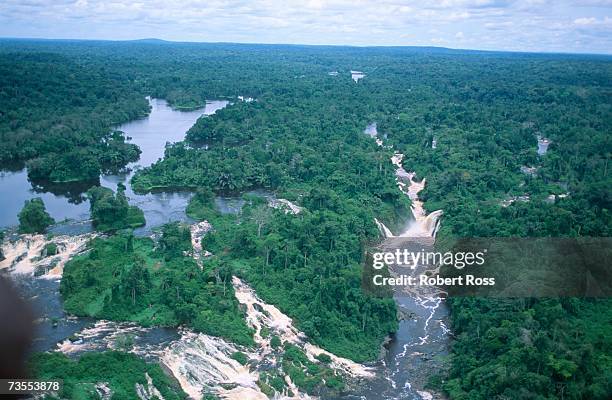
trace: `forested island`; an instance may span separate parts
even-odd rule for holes
[[[95,236],[84,251],[65,263],[60,288],[64,309],[75,316],[134,323],[140,326],[182,327],[242,346],[232,357],[242,366],[253,362],[244,355],[266,339],[293,387],[275,371],[261,372],[257,386],[268,397],[296,390],[325,398],[349,393],[351,389],[325,352],[315,358],[276,332],[256,330],[243,303],[238,300],[232,278],[244,279],[264,303],[276,306],[316,347],[361,364],[376,361],[384,350],[383,344],[398,331],[398,308],[392,296],[375,296],[361,288],[364,252],[382,241],[375,219],[397,231],[409,223],[411,201],[397,186],[391,156],[401,151],[403,167],[428,183],[419,195],[427,211],[445,210],[437,241],[458,237],[609,237],[612,228],[611,197],[612,61],[611,57],[464,51],[429,48],[370,48],[192,43],[0,40],[0,164],[6,171],[25,166],[32,185],[84,183]],[[577,298],[523,299],[450,298],[451,337],[443,371],[431,371],[427,387],[451,399],[523,398],[528,399],[607,399],[612,393],[612,302],[608,299]],[[174,110],[198,109],[211,99],[228,99],[228,106],[196,121],[181,142],[166,144],[164,158],[135,172],[129,183],[134,193],[193,192],[185,211],[193,224],[175,221],[155,228],[151,236],[133,232],[148,222],[121,182],[115,191],[98,185],[100,174],[123,171],[141,152],[118,127],[122,122],[145,117],[151,110],[145,97],[165,99]],[[63,395],[67,398],[99,398],[95,382],[109,382],[115,398],[130,398],[133,385],[148,385],[145,376],[152,377],[164,398],[184,398],[187,394],[155,364],[120,349],[72,358],[52,352],[34,354],[30,370],[40,378],[68,377]],[[19,234],[45,233],[55,221],[39,198],[27,202],[19,216]],[[216,196],[239,196],[244,204],[236,215],[219,212]],[[375,121],[383,146],[364,133],[365,127]],[[193,241],[193,227],[207,226],[205,234]],[[351,79],[351,69],[366,73],[358,82]],[[547,140],[547,150],[538,154],[538,141]]]

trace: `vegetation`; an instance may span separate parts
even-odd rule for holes
[[[140,152],[136,146],[126,143],[123,135],[113,130],[111,126],[148,114],[149,107],[142,94],[123,73],[110,72],[101,63],[84,65],[65,55],[46,52],[13,52],[3,45],[0,64],[0,165],[4,166],[28,161],[28,174],[31,179],[61,182],[97,179],[101,172],[120,169],[129,162],[137,160]]]
[[[279,362],[281,370],[288,376],[298,389],[311,395],[319,396],[323,393],[338,393],[346,387],[341,376],[337,375],[333,370],[326,366],[310,361],[304,352],[294,345],[287,343],[283,347]],[[260,374],[260,377],[257,383],[262,392],[273,398],[275,394],[281,394],[288,390],[286,383],[281,374],[277,371],[266,371]]]
[[[612,178],[609,174],[611,109],[604,99],[609,87],[602,77],[610,72],[610,65],[593,59],[576,62],[568,60],[543,59],[535,61],[520,60],[529,83],[514,77],[514,65],[509,61],[497,60],[495,69],[474,78],[469,68],[453,71],[453,78],[440,71],[433,83],[446,84],[445,95],[425,102],[410,104],[411,110],[384,117],[379,125],[405,155],[404,166],[427,178],[428,184],[421,195],[428,210],[444,209],[444,219],[437,241],[443,243],[450,237],[541,237],[611,236],[610,192],[601,189],[612,185]],[[448,372],[433,381],[453,399],[527,398],[604,399],[612,393],[610,384],[612,336],[609,331],[612,302],[607,299],[506,299],[454,298],[449,300],[454,338]],[[551,142],[548,152],[542,155],[536,153],[537,137],[547,137]],[[576,71],[566,71],[561,79],[552,77],[564,63],[576,66]],[[448,79],[455,79],[466,85],[452,85]],[[430,147],[436,138],[436,150]]]
[[[90,251],[69,261],[65,266],[60,288],[66,310],[73,314],[105,319],[134,321],[145,326],[157,325],[168,326],[188,325],[199,331],[226,338],[243,345],[253,344],[252,332],[246,325],[233,291],[230,266],[217,263],[206,264],[202,269],[190,255],[184,255],[182,249],[191,249],[188,230],[175,223],[164,227],[157,248],[150,238],[136,238],[130,231],[106,238],[96,238],[90,244]]]
[[[208,188],[198,188],[198,189],[190,201],[186,209],[187,215],[198,220],[206,220],[211,221],[219,216],[215,209],[214,200],[214,193]]]
[[[57,254],[58,252],[57,244],[56,244],[52,242],[48,242],[45,246],[43,251],[46,257],[47,256],[52,256]]]
[[[166,376],[159,365],[145,362],[135,355],[121,352],[110,351],[97,353],[87,353],[74,360],[59,352],[41,353],[34,354],[30,361],[33,376],[42,380],[48,380],[59,379],[63,380],[63,389],[56,395],[46,395],[45,398],[78,399],[97,399],[102,398],[95,388],[105,385],[111,392],[111,399],[131,399],[138,398],[136,385],[141,385],[148,391],[147,376],[151,378],[153,385],[165,399],[185,399],[187,396],[176,383]]]
[[[388,161],[392,151],[380,151],[372,140],[362,133],[368,119],[359,116],[354,101],[340,102],[325,92],[315,90],[313,82],[299,82],[286,95],[249,103],[237,103],[212,116],[199,120],[186,136],[194,144],[179,143],[167,147],[164,160],[138,172],[131,183],[136,190],[181,187],[208,188],[218,192],[232,192],[260,188],[272,189],[305,207],[299,216],[271,210],[265,201],[251,198],[238,221],[213,221],[214,231],[203,238],[203,246],[225,262],[236,266],[236,271],[246,277],[263,299],[278,306],[297,321],[299,327],[314,341],[335,353],[361,361],[377,357],[383,338],[397,328],[395,304],[391,299],[380,299],[365,294],[360,290],[362,245],[379,237],[373,218],[377,217],[398,226],[408,213],[409,201],[395,186],[393,166]],[[199,191],[186,209],[190,216],[210,221],[213,216],[210,194]],[[211,145],[206,150],[196,147],[201,140]],[[288,97],[302,99],[298,104],[287,104]]]
[[[24,206],[18,215],[19,223],[19,233],[25,234],[44,233],[49,226],[55,223],[55,221],[48,213],[45,208],[44,201],[40,198],[33,198],[33,199],[25,201]]]
[[[340,207],[338,213],[327,212],[317,207],[316,201],[335,201],[324,197],[329,192],[323,193],[316,192],[303,198],[303,203],[307,207],[298,215],[286,214],[281,209],[270,213],[268,205],[254,199],[244,207],[238,224],[230,219],[216,220],[213,231],[202,237],[202,247],[216,255],[211,260],[234,265],[234,272],[243,276],[254,285],[259,296],[278,306],[285,312],[295,318],[298,325],[311,339],[333,352],[362,360],[375,358],[379,350],[378,345],[384,336],[395,329],[397,325],[395,305],[392,299],[368,297],[360,289],[361,279],[359,263],[360,238],[357,234],[362,229],[369,229],[370,217],[355,205],[346,209]],[[364,231],[373,236],[376,232]]]
[[[285,344],[282,362],[283,370],[289,375],[296,386],[307,393],[315,395],[319,394],[323,387],[336,391],[341,391],[344,387],[344,383],[341,376],[337,375],[330,368],[311,362],[305,354],[296,346],[289,344]]]
[[[609,328],[612,321],[609,300],[549,299],[508,299],[459,298],[451,300],[453,331],[457,339],[453,345],[450,369],[444,383],[438,382],[453,399],[489,399],[496,396],[508,398],[577,399],[607,399],[612,391],[612,361],[609,356],[612,349]]]
[[[204,99],[231,98],[234,104],[212,116],[200,119],[188,133],[186,141],[168,146],[163,160],[135,174],[131,185],[140,192],[181,187],[199,190],[186,210],[192,218],[212,220],[215,230],[204,237],[202,246],[216,255],[199,266],[182,253],[187,248],[179,227],[167,228],[172,240],[157,250],[150,240],[133,238],[130,252],[129,234],[94,240],[91,252],[68,263],[62,288],[67,308],[84,315],[174,325],[182,321],[198,329],[246,343],[250,337],[226,279],[233,273],[248,279],[262,298],[285,311],[310,338],[332,352],[358,360],[376,358],[384,336],[396,329],[396,309],[391,299],[370,297],[360,289],[360,265],[363,249],[378,238],[374,216],[397,231],[408,214],[409,201],[398,191],[389,158],[395,150],[405,153],[404,166],[429,182],[421,195],[428,210],[445,210],[439,241],[455,236],[610,236],[610,175],[612,108],[610,101],[612,62],[605,56],[544,55],[407,48],[344,48],[223,44],[79,43],[4,41],[0,44],[0,164],[28,160],[30,178],[60,181],[97,177],[102,170],[122,168],[138,154],[111,126],[147,113],[146,95],[168,99],[173,108],[188,108],[203,104]],[[610,391],[610,300],[571,299],[450,299],[454,337],[448,372],[436,384],[453,399],[521,398],[608,399]],[[250,198],[238,217],[218,216],[211,200],[212,193],[238,193],[253,189],[265,189],[304,208],[298,215],[268,208],[265,201]],[[390,148],[378,146],[361,131],[373,120]],[[313,388],[297,353],[288,366],[296,364],[294,381]],[[547,154],[537,155],[537,136],[552,140]],[[275,391],[279,380],[263,376],[260,387]],[[367,76],[357,84],[350,79],[349,69],[363,70]],[[251,96],[257,101],[239,102],[236,96]]]
[[[239,362],[240,364],[245,365],[248,363],[248,358],[246,354],[238,351],[231,354],[231,358]]]
[[[118,186],[116,196],[110,188],[95,186],[90,188],[87,193],[90,203],[90,212],[95,228],[100,231],[114,231],[119,229],[134,228],[145,225],[145,219],[143,211],[135,206],[130,206],[125,195],[125,187],[121,182]]]

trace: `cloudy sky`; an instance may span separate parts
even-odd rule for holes
[[[1,0],[0,5],[0,37],[95,39],[119,40],[145,38],[157,38],[180,41],[317,44],[442,46],[454,48],[612,54],[612,0],[586,0],[582,1],[560,0],[367,0],[228,0],[149,0],[145,1],[51,0]]]

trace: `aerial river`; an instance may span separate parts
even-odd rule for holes
[[[89,204],[82,196],[88,185],[32,188],[25,170],[0,173],[0,228],[16,226],[16,216],[27,198],[42,197],[50,214],[59,222],[53,229],[60,253],[60,260],[47,267],[38,256],[47,239],[40,235],[4,244],[3,249],[7,258],[0,266],[23,272],[35,271],[44,277],[35,278],[32,274],[13,274],[23,294],[32,301],[38,313],[37,334],[34,349],[38,351],[55,350],[74,355],[87,351],[97,351],[117,347],[122,336],[130,337],[129,350],[149,359],[161,361],[167,371],[173,375],[187,393],[196,398],[204,391],[211,391],[222,397],[232,399],[266,399],[255,383],[259,368],[269,368],[273,359],[268,341],[257,334],[255,339],[259,346],[249,355],[256,365],[250,369],[240,365],[229,357],[236,350],[235,346],[220,339],[186,330],[162,328],[142,328],[130,323],[118,323],[71,317],[64,313],[58,290],[63,264],[71,256],[82,250],[92,231],[89,215]],[[439,356],[446,355],[448,339],[448,311],[443,300],[434,293],[405,293],[394,295],[402,316],[398,332],[390,338],[379,361],[364,366],[332,355],[333,365],[356,378],[357,386],[339,399],[434,399],[434,395],[424,388],[427,380],[440,366]],[[151,229],[166,222],[178,220],[193,223],[184,213],[191,194],[187,192],[160,193],[139,195],[132,192],[129,182],[135,170],[150,165],[162,157],[166,143],[183,140],[186,131],[203,115],[210,115],[227,105],[228,101],[209,101],[203,109],[186,112],[172,110],[164,100],[151,99],[151,114],[146,118],[130,122],[117,127],[143,150],[139,161],[129,165],[126,174],[101,176],[98,184],[115,190],[118,182],[124,182],[129,201],[144,211],[147,225],[135,233],[142,235],[151,234]],[[402,232],[394,233],[377,220],[384,238],[381,247],[399,246],[421,249],[432,245],[441,211],[427,215],[417,195],[426,182],[413,181],[414,176],[402,169],[402,154],[396,154],[391,161],[397,166],[396,175],[398,186],[413,202],[413,222]],[[309,343],[307,338],[294,327],[291,320],[272,305],[265,304],[247,284],[235,278],[234,286],[238,300],[246,308],[247,319],[258,333],[262,328],[274,329],[286,340],[296,344],[312,357],[323,350]],[[240,198],[217,197],[216,203],[221,212],[239,212],[243,202]],[[275,199],[270,193],[260,193],[275,204],[288,205],[292,214],[300,213],[300,208],[283,199]],[[375,124],[365,130],[382,146]],[[288,384],[297,398],[310,398],[295,388],[289,380]],[[191,233],[199,231],[201,224],[193,224]],[[338,398],[324,395],[328,400]]]
[[[373,366],[378,370],[375,378],[359,389],[359,393],[342,397],[344,399],[384,399],[431,400],[439,396],[425,388],[429,378],[439,372],[442,366],[441,358],[448,354],[449,333],[448,324],[449,310],[436,287],[426,289],[422,287],[411,291],[400,289],[394,290],[394,297],[400,313],[399,329],[390,339],[386,346],[383,358]],[[425,187],[425,180],[417,181],[414,173],[407,172],[402,165],[403,155],[396,152],[391,159],[396,168],[396,182],[400,190],[410,198],[413,215],[409,223],[402,231],[394,233],[380,221],[376,222],[384,239],[379,247],[384,251],[393,251],[399,248],[417,252],[423,250],[428,251],[432,249],[442,213],[438,210],[427,214],[417,194]],[[384,141],[385,135],[380,136],[375,122],[367,126],[364,133],[372,137],[380,147],[385,146]],[[391,265],[391,275],[406,273]],[[413,273],[418,274],[424,272],[424,266],[418,266]]]
[[[135,232],[139,234],[147,234],[155,227],[169,221],[190,221],[184,211],[191,196],[189,192],[136,194],[131,189],[130,180],[135,170],[151,165],[164,155],[165,143],[182,141],[187,130],[203,115],[210,115],[229,104],[226,100],[207,101],[206,106],[194,111],[175,111],[162,99],[150,99],[151,113],[145,118],[132,121],[117,127],[142,150],[139,161],[128,165],[125,174],[100,176],[99,184],[114,190],[119,182],[126,184],[126,193],[131,203],[141,208],[145,212],[146,225]],[[18,225],[17,216],[25,201],[34,197],[42,198],[50,215],[59,222],[52,229],[53,233],[63,235],[77,235],[93,231],[89,213],[89,203],[84,197],[84,192],[94,183],[57,185],[41,187],[32,185],[27,176],[27,172],[24,168],[20,170],[0,172],[0,229]],[[54,349],[56,344],[95,322],[86,318],[73,318],[64,314],[58,290],[60,281],[53,279],[34,279],[27,275],[16,275],[18,283],[25,295],[31,299],[40,317],[37,326],[38,330],[34,345],[35,350],[41,351]],[[59,248],[67,253],[76,252],[86,242],[75,237],[58,238]],[[222,211],[232,212],[233,201],[219,197],[217,201]],[[31,252],[42,244],[33,238],[24,244]],[[162,330],[151,335],[159,338],[172,337],[172,333]],[[14,251],[20,251],[17,245]]]
[[[226,100],[207,101],[206,107],[192,111],[176,111],[169,107],[164,99],[150,99],[151,111],[148,117],[120,125],[117,129],[124,132],[126,136],[131,138],[130,142],[138,145],[142,152],[138,161],[127,166],[127,172],[123,174],[100,176],[99,184],[114,190],[120,181],[126,185],[126,196],[130,199],[130,203],[139,207],[145,212],[146,226],[139,229],[136,233],[149,232],[151,228],[172,220],[182,220],[186,218],[184,211],[191,194],[186,192],[158,193],[141,195],[133,193],[129,182],[135,170],[151,165],[164,155],[165,144],[184,140],[185,132],[203,115],[210,115],[229,104]],[[89,203],[82,194],[91,186],[98,182],[81,184],[62,184],[39,186],[33,186],[27,178],[26,168],[20,170],[0,172],[0,185],[2,192],[0,199],[0,228],[18,225],[17,216],[25,200],[35,197],[42,198],[50,215],[57,221],[67,221],[56,225],[54,233],[82,233],[92,229],[89,220]]]

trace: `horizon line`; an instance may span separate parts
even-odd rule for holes
[[[36,37],[20,37],[0,36],[0,41],[14,40],[15,41],[35,41],[82,42],[113,42],[117,43],[134,42],[158,42],[170,44],[235,44],[242,45],[287,46],[312,47],[341,47],[367,49],[388,48],[412,48],[445,50],[461,52],[507,53],[522,54],[560,55],[583,56],[595,56],[612,57],[612,52],[608,53],[579,52],[543,51],[513,50],[500,50],[480,49],[458,48],[430,45],[369,45],[347,44],[316,44],[294,43],[274,43],[252,42],[212,41],[180,40],[171,40],[152,37],[147,37],[135,39],[86,39],[64,38]]]

